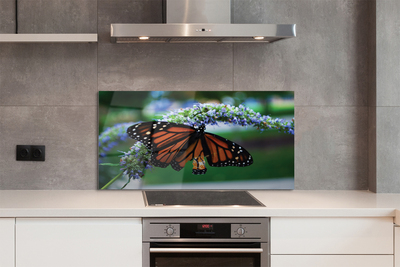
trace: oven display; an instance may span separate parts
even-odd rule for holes
[[[213,231],[213,224],[198,224],[197,226],[197,230],[200,231]]]
[[[180,223],[180,237],[183,238],[231,238],[231,223]]]

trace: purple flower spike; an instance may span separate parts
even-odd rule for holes
[[[256,112],[242,104],[238,107],[222,104],[199,103],[194,105],[191,109],[189,108],[182,109],[171,111],[163,117],[160,121],[165,121],[184,124],[192,127],[202,125],[218,125],[218,122],[222,122],[225,124],[232,124],[244,126],[252,126],[256,127],[261,131],[269,129],[286,129],[285,133],[294,134],[294,119],[290,122],[277,118],[272,119],[270,116],[266,115],[262,116],[259,112]]]

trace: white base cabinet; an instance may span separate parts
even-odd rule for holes
[[[15,250],[14,252],[15,244],[14,238],[15,236],[15,218],[0,218],[0,267],[14,267],[15,265],[14,258],[15,260]]]
[[[142,225],[141,218],[0,218],[0,267],[105,267],[114,266],[123,267],[142,266]],[[271,218],[271,267],[305,267],[313,266],[336,267],[400,267],[400,227],[393,227],[393,217],[359,218],[302,218]]]
[[[312,266],[335,267],[379,267],[393,267],[393,255],[271,255],[271,267],[308,267]]]
[[[389,254],[393,255],[393,217],[365,218],[320,218],[271,218],[271,254]]]
[[[142,230],[141,219],[137,218],[123,218],[119,219],[109,218],[38,218],[36,219],[16,218],[16,267],[108,267],[113,266],[124,267],[141,266],[142,258]]]
[[[319,217],[317,218],[271,218],[271,267],[301,267],[305,266],[344,267],[390,267],[394,266],[393,227],[393,217],[349,218],[331,218]]]

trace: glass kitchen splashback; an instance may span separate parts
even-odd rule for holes
[[[290,91],[117,91],[99,91],[99,146],[98,150],[99,178],[99,189],[182,190],[239,190],[262,189],[294,189],[294,93]]]

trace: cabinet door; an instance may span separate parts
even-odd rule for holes
[[[400,267],[400,226],[396,226],[398,227],[395,227],[395,260],[395,267]]]
[[[3,267],[14,267],[15,265],[14,261],[15,255],[15,250],[14,252],[15,244],[14,238],[15,236],[15,218],[0,218],[0,266]]]
[[[271,267],[308,267],[312,266],[335,267],[378,267],[393,267],[393,255],[271,255]]]
[[[55,218],[33,219],[17,218],[16,223],[16,267],[90,267],[108,267],[113,266],[124,267],[141,266],[142,248],[142,232],[141,219],[83,218]]]
[[[375,217],[373,218],[271,218],[271,254],[393,254],[393,217]]]

